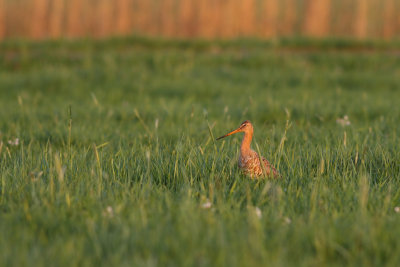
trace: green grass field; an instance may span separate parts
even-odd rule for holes
[[[6,42],[0,46],[0,265],[5,266],[350,266],[400,266],[400,200],[400,62],[398,45],[391,47],[345,43],[296,44],[247,41],[210,43],[204,42],[163,42],[131,39],[125,40],[32,43],[26,42]],[[246,119],[252,120],[255,128],[253,147],[274,164],[283,176],[281,180],[251,180],[240,175],[236,166],[241,136],[235,135],[217,142],[215,138],[237,127]],[[350,125],[342,126],[336,120],[345,116],[349,117]]]

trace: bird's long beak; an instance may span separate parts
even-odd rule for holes
[[[221,139],[236,133],[239,132],[240,132],[241,128],[240,130],[240,127],[238,128],[237,129],[230,132],[229,133],[222,136],[216,139],[217,140]]]

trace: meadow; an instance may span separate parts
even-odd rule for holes
[[[400,266],[400,123],[400,74],[399,45],[343,42],[316,42],[239,40],[230,42],[169,41],[129,38],[100,41],[64,41],[42,42],[8,41],[0,45],[0,266],[243,266]],[[246,119],[251,120],[255,128],[253,147],[273,163],[283,177],[277,180],[252,180],[241,175],[236,166],[241,136],[236,135],[217,142],[215,138],[237,127]]]

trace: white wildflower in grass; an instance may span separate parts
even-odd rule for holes
[[[291,219],[289,217],[285,217],[284,220],[284,221],[286,224],[290,224],[291,223]]]
[[[107,206],[105,210],[104,212],[103,210],[103,216],[108,217],[113,217],[114,215],[114,211],[112,207],[111,206]]]
[[[204,118],[205,117],[209,116],[208,115],[208,110],[204,108],[203,111]]]
[[[395,212],[398,213],[400,212],[400,206],[396,206],[394,209]]]
[[[255,213],[258,218],[261,218],[262,217],[262,213],[259,207],[255,207]]]
[[[344,127],[345,126],[347,126],[351,124],[347,115],[346,114],[343,118],[339,118],[335,121],[339,124]]]
[[[226,105],[224,108],[224,114],[228,113],[229,109],[228,105],[227,107]]]
[[[159,121],[158,117],[155,121],[155,129],[158,129],[159,123]]]
[[[14,146],[18,146],[19,144],[19,138],[15,138],[14,140],[9,140],[8,143],[9,145]]]
[[[208,209],[212,207],[212,203],[208,200],[200,206],[204,209]]]

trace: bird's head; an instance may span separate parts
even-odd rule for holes
[[[221,139],[236,133],[241,132],[249,133],[253,133],[253,127],[250,121],[249,120],[245,120],[247,121],[242,122],[240,126],[236,129],[216,139],[217,140]]]

